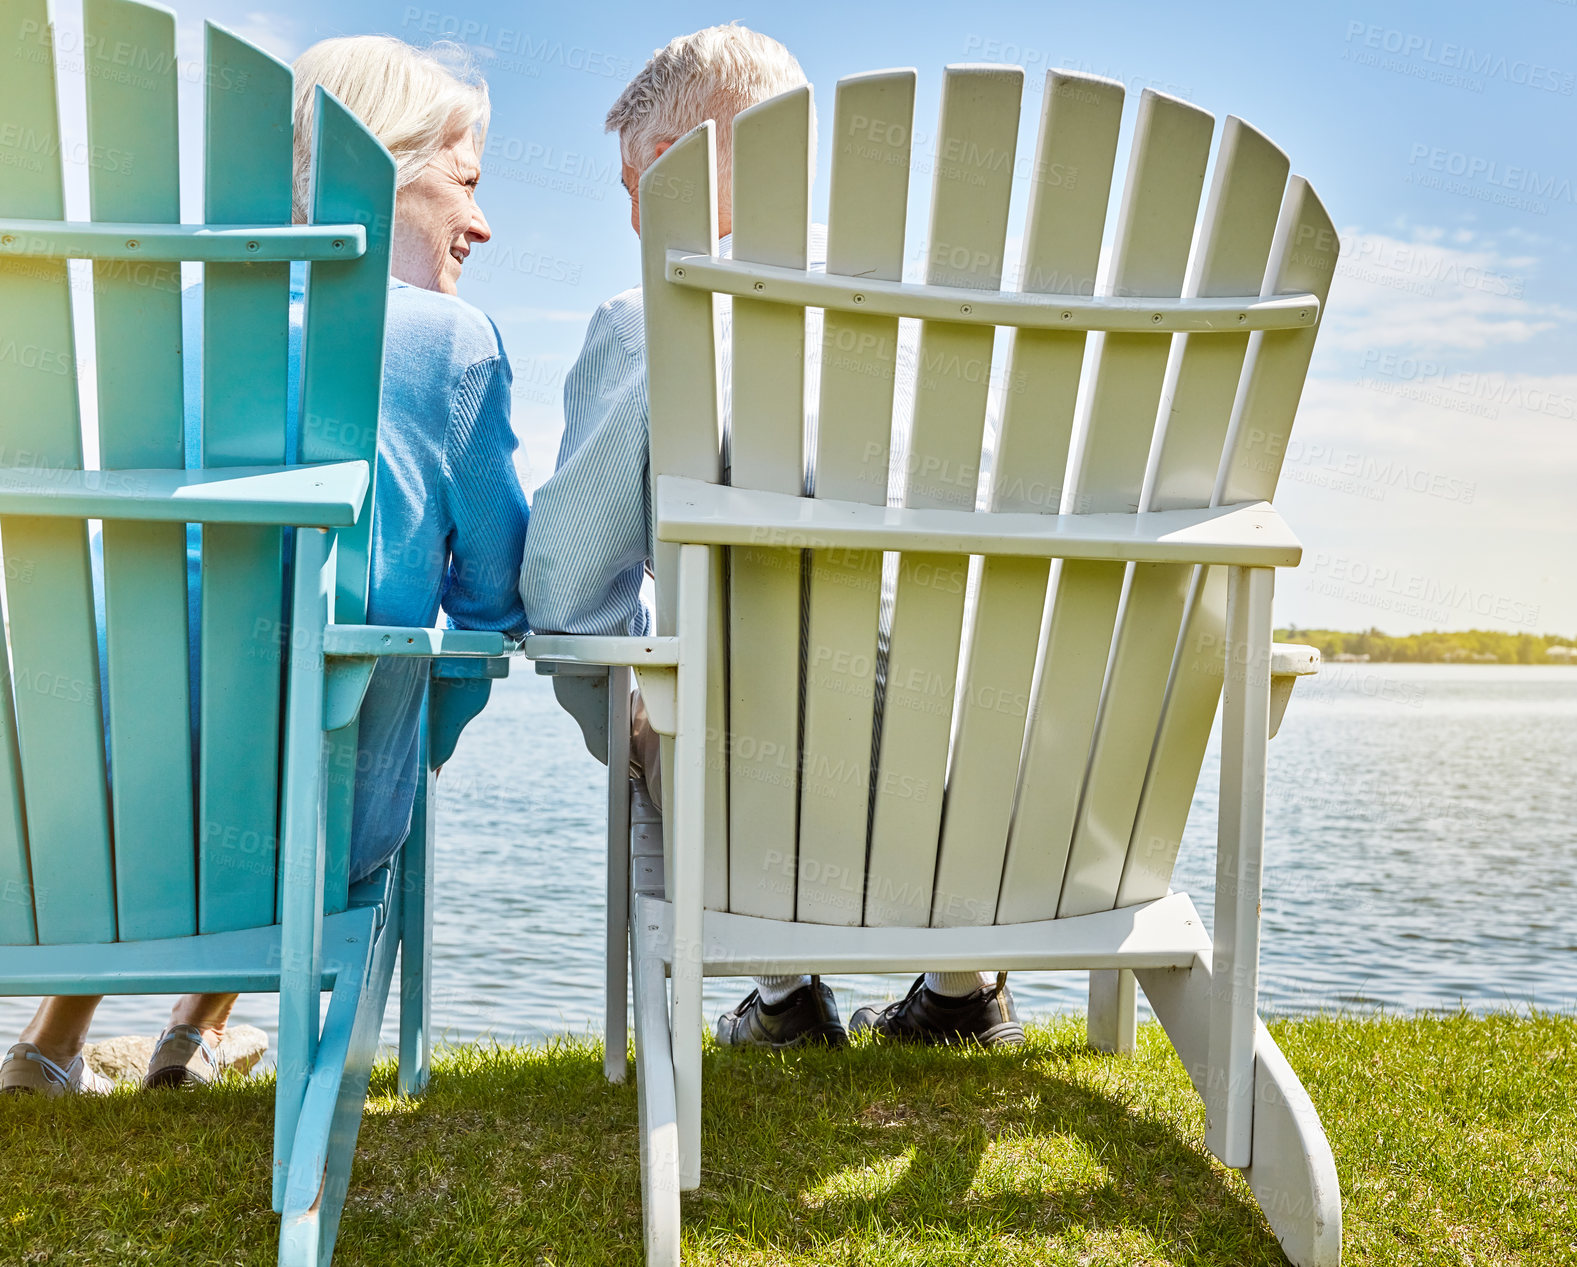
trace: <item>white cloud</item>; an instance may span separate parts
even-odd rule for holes
[[[1577,516],[1572,513],[1572,489],[1577,486],[1577,447],[1571,440],[1577,417],[1577,374],[1545,375],[1462,372],[1443,362],[1400,356],[1373,362],[1359,380],[1310,379],[1282,471],[1275,504],[1306,545],[1304,565],[1278,581],[1277,619],[1309,627],[1359,628],[1374,625],[1393,634],[1428,628],[1487,627],[1531,631],[1577,631],[1577,593],[1570,584],[1571,558],[1577,550]]]
[[[1533,302],[1540,261],[1529,249],[1540,244],[1521,234],[1511,250],[1482,234],[1412,227],[1395,234],[1347,232],[1322,327],[1317,372],[1306,387],[1277,495],[1277,508],[1296,526],[1306,545],[1305,565],[1277,590],[1278,617],[1307,626],[1353,628],[1374,625],[1395,634],[1433,627],[1577,630],[1577,595],[1569,581],[1577,533],[1571,490],[1577,486],[1577,374],[1521,373],[1517,353],[1570,337],[1577,311],[1554,302]]]
[[[1414,228],[1411,241],[1387,234],[1350,231],[1342,235],[1342,246],[1320,339],[1324,349],[1426,348],[1471,351],[1522,344],[1577,318],[1577,310],[1557,304],[1533,302],[1526,297],[1535,259],[1524,254],[1508,256],[1462,232],[1451,235],[1456,245],[1443,245],[1443,230]]]

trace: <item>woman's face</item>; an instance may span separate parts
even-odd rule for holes
[[[465,258],[474,244],[490,240],[491,230],[474,197],[481,171],[473,132],[466,128],[432,159],[415,179],[397,193],[391,251],[391,273],[399,280],[418,287],[447,294],[455,294]]]

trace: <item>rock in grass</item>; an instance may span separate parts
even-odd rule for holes
[[[90,1068],[115,1082],[138,1081],[146,1074],[155,1040],[152,1036],[134,1035],[117,1037],[84,1045],[83,1057]]]
[[[83,1054],[88,1065],[115,1082],[139,1082],[146,1074],[156,1040],[155,1036],[128,1034],[85,1045]],[[229,1028],[217,1051],[222,1066],[244,1074],[254,1067],[267,1049],[267,1035],[258,1026],[234,1025]]]

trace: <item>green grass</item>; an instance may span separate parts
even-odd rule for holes
[[[1145,1027],[1136,1059],[1102,1057],[1085,1049],[1080,1019],[1033,1027],[1027,1047],[1010,1053],[895,1050],[864,1043],[846,1052],[781,1055],[708,1051],[703,1188],[684,1199],[687,1264],[1273,1264],[1285,1261],[1243,1183],[1202,1151],[1203,1111],[1159,1028]],[[1577,1262],[1577,1018],[1542,1015],[1362,1020],[1323,1018],[1276,1022],[1271,1028],[1319,1108],[1336,1155],[1343,1195],[1347,1264],[1553,1264]],[[336,1258],[337,1264],[636,1264],[641,1260],[634,1087],[605,1084],[595,1044],[566,1042],[547,1049],[462,1048],[445,1054],[423,1099],[400,1101],[388,1066],[376,1072]],[[268,1207],[273,1087],[262,1078],[195,1093],[118,1094],[107,1100],[0,1102],[0,1264],[270,1264],[275,1258],[278,1226]]]

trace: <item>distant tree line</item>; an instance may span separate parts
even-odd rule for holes
[[[1363,632],[1286,628],[1275,631],[1276,640],[1312,645],[1319,649],[1323,658],[1332,659],[1340,655],[1363,656],[1374,662],[1545,664],[1577,664],[1577,639],[1548,634],[1542,635],[1485,630],[1433,631],[1404,636],[1390,636],[1374,628]],[[1572,648],[1570,652],[1550,654],[1552,648]]]

